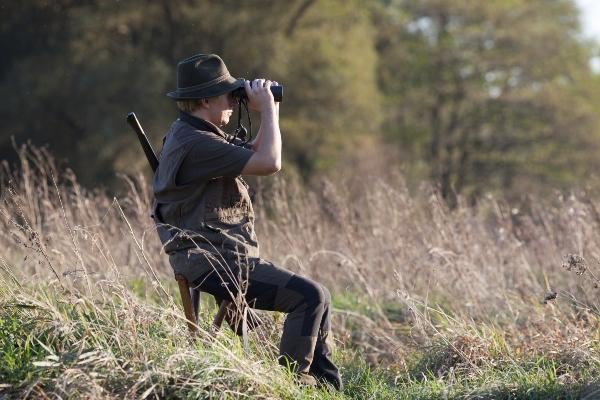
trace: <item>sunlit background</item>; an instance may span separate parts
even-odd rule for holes
[[[286,87],[281,119],[284,137],[284,174],[309,185],[325,176],[402,174],[413,188],[425,180],[436,184],[451,203],[457,195],[474,201],[487,193],[500,193],[516,199],[524,193],[593,189],[596,185],[600,138],[599,25],[600,3],[591,0],[511,1],[472,2],[445,0],[351,1],[319,0],[223,2],[183,1],[149,3],[139,0],[107,2],[33,1],[3,3],[0,42],[4,55],[0,64],[1,119],[0,158],[14,164],[17,158],[14,148],[28,142],[47,147],[61,165],[71,167],[85,187],[115,189],[119,181],[116,174],[150,173],[136,139],[123,120],[128,112],[135,111],[158,150],[165,131],[176,116],[175,106],[164,94],[174,88],[176,62],[197,52],[220,53],[234,75],[250,78],[264,76],[279,80]],[[258,116],[252,113],[256,134]]]

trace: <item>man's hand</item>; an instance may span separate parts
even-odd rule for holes
[[[278,83],[263,79],[256,79],[251,81],[246,80],[244,83],[246,94],[248,98],[248,107],[256,111],[262,112],[269,109],[277,109],[277,107],[270,89],[270,86],[274,85],[278,85]]]

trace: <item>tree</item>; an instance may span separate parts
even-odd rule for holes
[[[474,194],[491,187],[506,189],[529,186],[534,179],[553,184],[571,183],[585,175],[598,140],[597,119],[589,105],[591,100],[589,84],[594,78],[589,66],[589,48],[579,38],[578,14],[575,5],[569,0],[534,1],[516,0],[496,0],[484,2],[472,2],[464,0],[382,1],[379,16],[384,22],[379,32],[378,47],[380,58],[387,61],[380,67],[380,85],[392,107],[387,117],[387,129],[426,162],[430,177],[439,184],[444,197],[452,202],[454,193],[468,192]]]
[[[60,159],[66,158],[86,186],[113,183],[115,169],[128,172],[147,169],[142,153],[123,119],[128,111],[136,111],[159,149],[162,134],[176,115],[174,104],[164,94],[175,87],[175,68],[177,61],[199,52],[221,54],[233,75],[249,78],[272,77],[285,85],[285,97],[282,112],[286,161],[306,178],[330,166],[357,134],[377,131],[377,102],[375,38],[367,10],[361,10],[359,1],[345,2],[340,0],[248,1],[221,1],[177,0],[110,2],[90,0],[83,2],[31,0],[4,5],[7,17],[1,21],[0,40],[7,56],[0,65],[0,94],[5,100],[0,115],[4,124],[0,155],[7,159],[13,152],[9,137],[13,134],[19,143],[29,140],[39,145],[47,142]]]

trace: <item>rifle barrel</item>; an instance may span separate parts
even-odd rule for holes
[[[130,112],[127,116],[127,122],[131,127],[137,135],[144,152],[149,163],[153,171],[156,172],[157,167],[158,169],[159,162],[158,158],[151,145],[151,144],[134,112]]]

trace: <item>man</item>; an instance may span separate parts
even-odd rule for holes
[[[240,175],[269,175],[281,170],[281,136],[279,126],[279,108],[270,90],[271,80],[257,79],[251,82],[231,77],[223,61],[215,54],[198,54],[179,63],[177,71],[177,89],[167,95],[178,103],[179,117],[172,125],[164,138],[160,161],[153,183],[155,199],[154,211],[158,232],[173,269],[184,276],[199,290],[210,293],[217,299],[232,299],[241,294],[253,308],[288,313],[284,326],[280,347],[280,364],[292,366],[298,380],[305,384],[328,383],[341,391],[342,383],[338,370],[331,360],[331,350],[328,342],[330,323],[330,295],[327,289],[312,280],[294,274],[259,258],[259,248],[254,228],[254,213],[246,184]],[[260,112],[260,126],[256,139],[243,146],[220,129],[229,122],[236,100],[232,92],[244,87],[250,108]]]

